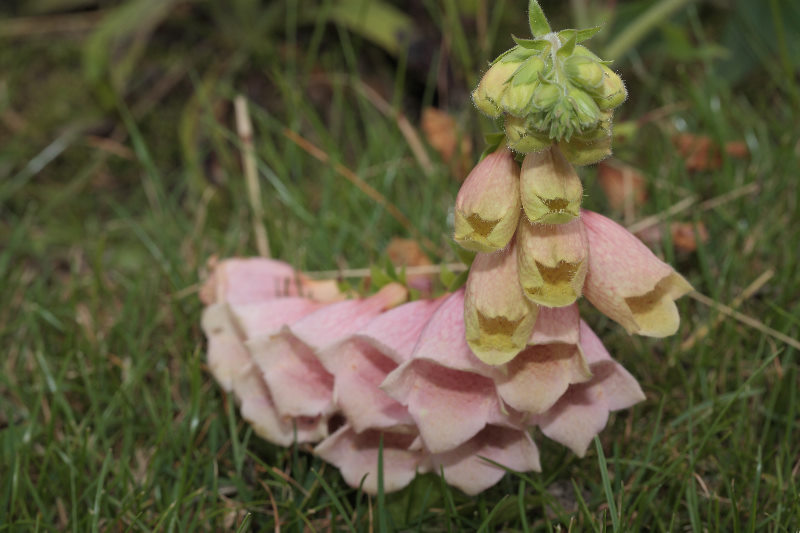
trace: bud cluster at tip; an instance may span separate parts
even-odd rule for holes
[[[502,118],[508,147],[519,153],[538,152],[556,143],[572,164],[583,165],[599,161],[611,154],[611,127],[613,110],[625,101],[627,93],[623,80],[604,61],[583,46],[577,43],[592,36],[596,30],[566,30],[559,32],[551,32],[532,39],[514,39],[519,44],[497,57],[472,93],[473,102],[480,111],[492,118]]]

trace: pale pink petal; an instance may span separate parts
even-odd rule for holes
[[[353,334],[379,314],[398,305],[407,299],[407,289],[399,284],[393,283],[384,287],[378,292],[368,298],[362,299],[347,300],[329,305],[293,324],[290,329],[294,335],[315,351],[321,350]]]
[[[279,414],[286,417],[313,417],[333,412],[334,408],[332,398],[333,376],[327,372],[317,359],[312,349],[293,335],[285,326],[280,332],[270,337],[261,337],[251,340],[246,343],[254,361],[261,370],[268,386]],[[328,310],[324,309],[316,313]]]
[[[583,456],[592,440],[606,425],[609,412],[629,407],[645,398],[636,380],[620,365],[612,360],[598,338],[584,322],[581,322],[581,346],[589,361],[593,376],[589,382],[572,386],[555,405],[538,419],[539,425],[545,435],[569,447],[579,456]]]
[[[254,339],[247,344],[254,361],[262,371],[279,413],[283,416],[315,416],[334,411],[333,397],[333,376],[326,370],[317,357],[317,353],[353,334],[380,313],[392,307],[407,297],[407,289],[397,284],[390,284],[377,293],[366,299],[350,300],[334,303],[307,315],[268,338]]]
[[[257,434],[263,438],[279,445],[289,445],[294,441],[295,427],[298,442],[317,441],[326,435],[326,421],[321,417],[297,419],[281,417],[277,414],[273,401],[257,367],[253,363],[234,325],[228,306],[222,302],[208,306],[204,311],[202,325],[208,339],[208,359],[211,372],[224,389],[233,393],[240,405],[240,410],[243,418],[252,424]]]
[[[497,483],[507,471],[483,459],[488,459],[511,470],[522,472],[541,469],[538,450],[527,431],[494,426],[488,426],[473,438],[452,451],[432,455],[429,460],[431,464],[430,470],[437,473],[443,471],[446,481],[469,495],[475,495]]]
[[[579,328],[579,312],[577,304],[568,306],[555,308],[545,307],[540,307],[540,309],[533,332],[528,344],[532,345],[558,343],[578,344],[580,339]]]
[[[496,380],[498,393],[505,402],[516,410],[531,414],[539,414],[552,407],[565,392],[571,384],[588,381],[593,376],[577,345],[572,344],[556,343],[529,347],[507,364],[507,373]]]
[[[257,371],[253,371],[235,380],[234,385],[234,391],[240,404],[241,416],[251,424],[257,435],[269,441],[282,446],[288,446],[295,442],[317,442],[327,436],[327,418],[322,416],[293,418],[279,417],[265,383]]]
[[[236,323],[244,339],[250,339],[275,333],[284,325],[290,324],[326,305],[304,298],[294,297],[274,299],[263,302],[247,304],[229,305]]]
[[[402,365],[388,376],[381,387],[392,397],[405,405],[416,423],[426,447],[434,453],[450,450],[474,436],[488,423],[506,421],[506,417],[501,408],[492,379],[469,372],[454,370],[423,359],[416,359]]]
[[[358,434],[350,426],[345,425],[317,446],[314,451],[323,459],[339,468],[344,479],[351,487],[362,487],[365,493],[374,494],[378,493],[378,455],[381,432],[375,431],[366,431]],[[422,451],[409,449],[416,436],[412,434],[402,434],[383,432],[383,488],[385,492],[393,492],[405,487],[416,475],[417,467],[422,457]]]
[[[379,387],[389,373],[397,367],[396,363],[369,343],[356,336],[333,348],[336,352],[336,358],[340,360],[335,371],[334,400],[356,432],[361,432],[369,428],[388,428],[409,427],[415,424],[404,406],[385,393]]]
[[[676,333],[680,319],[674,300],[691,291],[692,287],[668,265],[656,257],[642,242],[620,225],[594,212],[583,210],[582,216],[589,240],[589,265],[584,294],[590,302],[602,312],[622,325],[629,333],[657,337],[663,337]]]
[[[343,299],[345,295],[340,292],[335,280],[312,280],[294,270],[288,263],[265,258],[232,258],[217,263],[212,261],[210,265],[211,273],[201,289],[201,298],[206,305],[215,302],[228,302],[232,304],[247,304],[267,301],[276,298],[299,296],[321,302],[331,302]]]
[[[430,320],[434,312],[442,305],[449,295],[432,300],[418,300],[401,305],[378,316],[356,333],[357,337],[373,344],[375,348],[379,350],[398,364],[410,359],[414,348],[422,331]]]
[[[318,358],[328,371],[334,375],[334,400],[355,430],[361,432],[368,428],[394,428],[413,425],[413,421],[404,406],[386,394],[379,386],[390,372],[396,368],[397,363],[409,359],[420,333],[435,310],[443,302],[442,298],[435,300],[422,300],[406,303],[379,315],[351,337],[318,353]]]
[[[592,440],[606,425],[609,412],[599,387],[584,384],[574,386],[568,390],[555,406],[541,416],[538,424],[544,435],[570,448],[579,458],[584,456]]]
[[[478,359],[471,351],[465,340],[464,311],[464,290],[460,289],[448,297],[431,317],[427,326],[420,335],[419,341],[414,350],[412,359],[424,359],[435,362],[439,365],[453,369],[469,371],[489,376],[495,375],[496,370]]]
[[[228,302],[234,304],[245,304],[265,301],[276,297],[297,296],[297,273],[291,266],[284,262],[263,258],[231,258],[212,266],[213,272],[209,277],[204,288],[207,294],[213,295],[213,301]]]

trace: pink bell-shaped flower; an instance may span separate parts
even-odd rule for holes
[[[501,149],[488,155],[472,170],[463,183],[456,198],[455,211],[455,241],[465,248],[480,252],[492,252],[505,248],[514,234],[520,214],[519,167],[509,150]]]
[[[525,346],[533,330],[539,308],[526,298],[519,284],[518,267],[515,242],[513,240],[508,248],[493,254],[478,254],[472,264],[466,286],[464,318],[467,342],[475,355],[487,364],[496,365],[503,364],[514,358]]]
[[[602,312],[623,326],[628,333],[656,337],[663,337],[675,334],[681,320],[674,300],[693,290],[691,285],[670,266],[659,259],[637,238],[620,225],[599,214],[584,210],[582,216],[589,241],[590,251],[584,294],[589,301]]]

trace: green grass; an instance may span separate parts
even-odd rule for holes
[[[544,472],[508,476],[482,495],[470,499],[429,473],[401,492],[372,498],[346,486],[335,469],[311,455],[308,447],[275,448],[256,437],[206,370],[196,288],[210,256],[253,255],[256,251],[230,102],[241,92],[250,98],[271,254],[307,271],[364,266],[379,259],[392,236],[412,236],[387,211],[284,135],[284,128],[296,131],[390,199],[436,247],[433,262],[453,261],[447,217],[459,185],[432,149],[433,170],[425,173],[393,117],[385,115],[358,88],[362,82],[374,86],[418,128],[420,108],[436,99],[449,108],[480,153],[481,132],[491,130],[468,103],[467,88],[478,72],[467,72],[510,43],[505,35],[524,32],[520,4],[506,1],[503,13],[489,7],[485,41],[456,2],[420,2],[436,58],[442,33],[452,37],[448,93],[436,92],[437,73],[420,67],[416,57],[397,60],[344,26],[328,25],[326,1],[310,15],[283,1],[266,8],[241,0],[230,11],[210,1],[151,15],[159,21],[155,33],[136,33],[146,16],[124,21],[142,48],[122,39],[112,44],[126,61],[104,63],[108,40],[90,54],[90,33],[39,35],[39,22],[10,35],[9,22],[33,13],[9,6],[0,20],[0,281],[0,491],[0,531],[273,530],[279,517],[281,531],[325,530],[518,531],[788,531],[800,524],[800,415],[798,351],[728,317],[688,351],[680,343],[718,314],[692,299],[681,300],[682,326],[677,336],[659,341],[630,336],[586,305],[582,308],[615,357],[641,381],[648,400],[615,416],[582,460],[536,433]],[[617,145],[617,156],[644,171],[650,196],[638,216],[660,213],[692,194],[700,201],[671,220],[704,222],[711,238],[694,252],[681,252],[667,239],[656,249],[704,294],[727,304],[764,271],[774,269],[774,277],[739,310],[792,338],[800,333],[800,192],[798,185],[800,118],[790,44],[796,38],[787,19],[785,30],[740,34],[760,62],[743,78],[728,77],[723,64],[703,57],[677,59],[669,54],[667,35],[655,32],[619,63],[633,96],[618,114],[621,121],[635,120],[652,109],[677,104],[677,108]],[[752,154],[744,161],[723,156],[721,168],[690,174],[669,139],[677,128],[709,136],[718,142],[745,140]],[[701,47],[719,42],[731,24],[746,24],[733,13],[703,12],[690,5],[672,23]],[[586,207],[612,214],[590,168],[585,169]],[[699,203],[754,182],[760,190],[707,210]],[[629,2],[607,31],[619,32],[646,2]],[[777,2],[768,24],[792,15],[791,3]],[[569,12],[548,12],[555,24],[570,22]],[[765,36],[778,33],[783,48],[772,49]],[[150,9],[140,0],[130,9]]]

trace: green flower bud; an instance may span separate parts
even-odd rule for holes
[[[500,105],[500,102],[504,92],[508,87],[509,80],[519,66],[521,62],[505,61],[501,59],[494,63],[484,75],[472,95],[473,102],[480,111],[490,117],[499,117],[503,111]]]
[[[556,84],[545,82],[541,82],[533,94],[532,104],[535,109],[542,111],[550,111],[560,100],[563,93],[562,89]]]
[[[562,141],[557,145],[566,158],[573,164],[577,166],[589,165],[600,161],[611,155],[612,137],[609,130],[609,133],[595,140],[588,140],[578,137],[574,137],[568,141]]]
[[[511,82],[504,92],[501,102],[501,107],[507,112],[518,117],[522,117],[526,115],[530,106],[534,92],[539,84],[539,75],[545,67],[545,61],[540,57],[536,56],[532,56],[521,65],[514,74]]]
[[[578,86],[587,89],[597,89],[602,83],[604,76],[602,65],[596,61],[586,56],[580,55],[573,55],[564,62],[564,69],[570,80]]]
[[[574,117],[577,121],[576,128],[582,131],[593,128],[598,124],[601,116],[601,112],[598,106],[589,94],[582,90],[577,88],[572,88],[568,90],[567,97],[571,104],[574,111]]]
[[[549,147],[553,141],[545,134],[532,129],[528,125],[526,119],[509,115],[505,121],[505,130],[508,148],[519,153],[528,153],[541,151]]]
[[[510,84],[510,85],[503,94],[501,105],[504,111],[517,117],[523,117],[527,115],[529,110],[534,93],[540,82],[536,82],[519,85]]]
[[[627,91],[621,78],[612,70],[603,64],[602,69],[604,73],[603,81],[595,98],[599,108],[602,110],[614,109],[623,103],[627,98]]]

